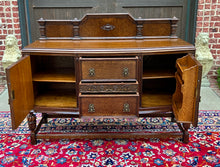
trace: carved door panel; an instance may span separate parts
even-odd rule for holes
[[[197,126],[198,116],[198,110],[200,98],[200,91],[201,79],[202,67],[200,63],[191,55],[187,55],[177,60],[176,64],[177,70],[176,75],[175,73],[176,83],[176,89],[174,95],[173,93],[172,101],[172,105],[175,117],[177,121],[177,122],[184,123],[191,123],[195,126]]]
[[[11,112],[12,128],[13,130],[17,128],[27,115],[33,107],[34,103],[34,98],[32,80],[32,74],[31,69],[30,56],[27,56],[22,58],[11,66],[6,69],[7,80],[9,95],[9,100]]]

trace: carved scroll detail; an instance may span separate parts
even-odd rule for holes
[[[80,92],[83,93],[115,93],[119,92],[117,93],[124,92],[137,92],[137,85],[80,85]]]

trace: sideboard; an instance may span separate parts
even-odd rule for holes
[[[16,129],[27,115],[28,124],[31,134],[31,144],[37,144],[37,138],[127,138],[182,136],[183,142],[185,143],[189,142],[189,135],[188,131],[190,125],[197,126],[198,118],[198,110],[200,98],[200,85],[202,68],[199,62],[194,58],[195,50],[194,46],[181,39],[176,36],[178,18],[168,18],[146,19],[141,18],[135,19],[129,14],[124,13],[114,14],[87,14],[82,19],[64,20],[46,20],[42,18],[38,20],[40,27],[40,39],[22,49],[23,58],[6,69],[12,125],[12,129]],[[47,123],[47,119],[54,117],[67,117],[90,118],[102,117],[121,118],[156,117],[170,117],[172,122],[177,122],[181,132],[175,133],[111,133],[107,131],[103,133],[42,134],[38,133],[42,124]],[[35,113],[42,113],[41,121],[37,125]]]

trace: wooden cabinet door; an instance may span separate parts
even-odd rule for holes
[[[17,128],[27,115],[33,107],[34,103],[33,87],[32,80],[31,64],[30,60],[30,56],[27,56],[22,58],[17,62],[10,66],[6,69],[7,80],[9,96],[9,100],[11,112],[12,128],[13,130]]]
[[[176,88],[175,92],[172,97],[172,105],[174,114],[177,121],[177,122],[184,123],[191,123],[194,125],[192,126],[197,126],[198,118],[198,110],[200,98],[200,91],[201,79],[202,67],[200,63],[196,60],[194,56],[190,55],[188,55],[176,60],[178,61],[176,63],[177,71],[175,75],[176,81]]]

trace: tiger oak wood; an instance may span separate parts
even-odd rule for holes
[[[197,127],[198,119],[198,109],[200,96],[201,66],[194,57],[195,51],[195,47],[176,36],[177,23],[177,18],[160,19],[144,19],[140,18],[136,19],[128,14],[88,14],[80,20],[39,20],[41,38],[22,49],[22,53],[25,57],[7,69],[7,73],[12,119],[12,125],[13,129],[17,128],[26,115],[30,112],[28,121],[30,125],[37,121],[34,112],[42,114],[42,119],[38,125],[30,126],[31,134],[31,143],[36,144],[38,138],[95,138],[164,137],[177,136],[181,135],[184,143],[189,142],[189,135],[188,130],[191,124]],[[72,117],[83,118],[98,118],[102,117],[117,118],[162,117],[170,117],[172,122],[177,122],[181,132],[176,133],[162,132],[161,134],[155,133],[124,133],[93,133],[51,134],[40,134],[40,128],[42,124],[47,123],[47,118],[59,118]]]
[[[17,62],[6,69],[7,78],[7,82],[9,95],[9,100],[11,113],[12,127],[13,130],[17,128],[21,123],[33,107],[34,105],[34,94],[33,90],[32,77],[30,63],[30,57],[26,56],[22,58]]]

